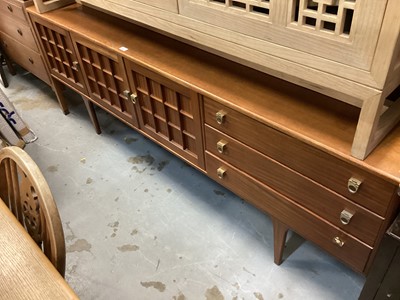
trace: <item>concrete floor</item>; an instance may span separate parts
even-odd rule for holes
[[[71,113],[67,116],[63,115],[50,88],[34,77],[20,69],[17,76],[9,77],[10,87],[4,90],[23,118],[40,138],[36,142],[27,146],[26,150],[38,164],[47,179],[58,205],[63,224],[67,248],[66,279],[81,299],[263,299],[267,300],[276,299],[357,299],[365,279],[310,243],[293,234],[289,235],[287,252],[293,252],[280,267],[273,264],[273,242],[271,221],[268,217],[216,183],[109,115],[98,110],[103,132],[100,136],[95,134],[80,98],[72,92],[67,91]]]

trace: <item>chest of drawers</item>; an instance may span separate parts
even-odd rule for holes
[[[0,0],[0,36],[3,49],[13,61],[45,82],[50,85],[50,79],[48,73],[29,25],[25,11],[25,6],[32,5],[32,1],[8,0]]]

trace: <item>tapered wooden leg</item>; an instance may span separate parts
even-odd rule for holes
[[[57,80],[53,79],[52,81],[54,90],[55,93],[60,106],[60,107],[65,115],[69,115],[69,111],[67,103],[63,95],[63,85],[59,82]]]
[[[274,263],[278,265],[282,263],[283,252],[285,247],[286,242],[286,238],[289,227],[284,224],[275,218],[272,218],[274,237]]]
[[[92,123],[94,127],[97,134],[101,134],[101,130],[97,117],[93,103],[85,98],[86,97],[82,97],[82,98],[84,102],[88,113]]]
[[[2,65],[0,65],[0,74],[1,80],[5,88],[7,88],[9,86],[6,75],[5,73]],[[2,63],[0,58],[0,64]]]

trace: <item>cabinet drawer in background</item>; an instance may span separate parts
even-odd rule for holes
[[[248,174],[275,190],[305,207],[336,226],[360,239],[369,245],[373,246],[380,229],[383,222],[382,218],[359,205],[355,204],[349,200],[277,162],[220,132],[206,125],[205,127],[206,145],[207,151]],[[206,172],[216,172],[207,168]],[[349,220],[347,224],[342,223],[342,218],[345,223]]]
[[[39,78],[43,81],[50,85],[50,79],[47,72],[41,56],[36,52],[23,45],[12,38],[5,34],[2,34],[1,37],[3,49],[5,50],[10,58],[21,66],[25,69],[33,74]]]
[[[239,196],[263,211],[273,216],[291,228],[306,239],[315,243],[328,252],[349,265],[355,270],[359,272],[363,272],[370,255],[372,248],[354,237],[347,234],[339,228],[330,224],[318,216],[282,195],[262,184],[258,181],[236,168],[224,162],[208,152],[206,152],[206,162],[207,174],[217,182],[234,192]],[[224,176],[220,179],[217,174],[217,168],[225,168]],[[344,244],[339,245],[335,241],[335,238]]]
[[[18,22],[14,21],[12,18],[5,16],[5,14],[0,13],[0,30],[7,34],[19,42],[32,49],[38,52],[38,48],[35,41],[31,30],[29,26],[25,24]]]
[[[241,113],[205,97],[204,101],[205,123],[227,134],[253,148],[306,176],[380,215],[385,216],[388,205],[397,187],[353,165],[343,161],[311,146],[276,130]],[[350,193],[348,189],[348,182],[351,177],[355,177],[363,182],[356,193]],[[221,125],[217,122],[216,116],[217,111],[224,115]]]
[[[0,12],[3,12],[5,16],[6,15],[12,18],[15,18],[24,23],[28,24],[26,18],[24,11],[24,9],[22,5],[16,1],[7,1],[3,0],[1,1],[0,2]]]

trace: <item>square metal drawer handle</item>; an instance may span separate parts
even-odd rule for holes
[[[226,147],[228,143],[226,140],[221,139],[221,140],[217,142],[217,149],[219,153],[223,154],[226,149]]]
[[[339,247],[343,247],[345,243],[340,237],[334,237],[332,240],[333,243]]]
[[[354,215],[354,213],[349,211],[345,209],[345,210],[342,211],[340,215],[340,220],[343,225],[347,225],[349,224],[351,220]]]
[[[227,171],[224,167],[219,167],[217,170],[217,174],[219,179],[223,179],[226,174],[226,170]]]
[[[221,110],[217,112],[216,115],[216,119],[217,123],[221,125],[225,120],[226,115],[227,113],[225,111]]]
[[[355,194],[359,189],[362,183],[362,181],[354,177],[351,177],[348,181],[348,189],[350,193]]]

